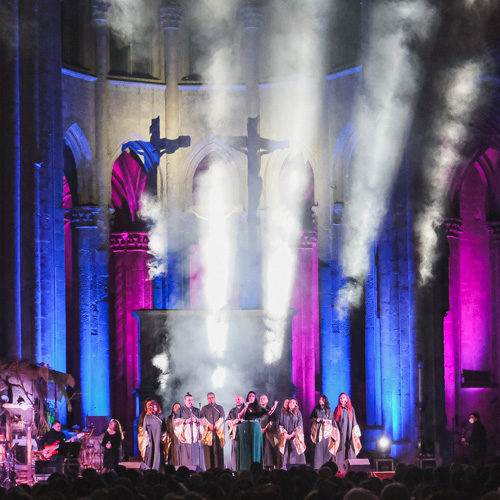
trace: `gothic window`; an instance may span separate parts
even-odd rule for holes
[[[148,9],[146,13],[132,15],[130,12],[114,10],[109,17],[110,39],[110,76],[114,77],[151,80],[161,80],[162,39],[162,32],[159,26],[157,16],[153,15],[154,9]]]
[[[93,36],[91,20],[91,2],[84,0],[63,0],[61,7],[62,27],[62,59],[64,65],[80,71],[89,72],[93,71],[93,55],[94,51],[93,42]]]

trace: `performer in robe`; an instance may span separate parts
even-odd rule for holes
[[[212,391],[207,394],[208,404],[201,409],[201,422],[204,428],[202,439],[204,452],[205,464],[207,470],[214,468],[224,469],[224,452],[223,448],[225,444],[225,430],[224,428],[225,414],[223,407],[217,404],[215,395]]]
[[[313,469],[320,469],[326,463],[331,461],[336,454],[339,443],[339,433],[336,422],[333,418],[333,413],[326,395],[321,395],[317,404],[313,410],[310,417],[311,427],[311,439],[314,451],[313,458]]]
[[[120,451],[123,439],[123,433],[119,421],[113,418],[109,423],[108,428],[103,437],[101,444],[104,448],[103,455],[103,471],[105,472],[116,469],[120,460]]]
[[[158,470],[163,469],[165,459],[163,451],[164,449],[162,442],[166,437],[166,425],[162,415],[162,411],[158,403],[154,400],[150,400],[147,404],[147,408],[143,423],[143,429],[142,448],[141,452],[144,462],[149,468]]]
[[[204,453],[203,455],[202,440],[203,428],[200,421],[200,413],[199,409],[193,407],[193,396],[188,392],[184,399],[184,405],[175,412],[173,421],[175,437],[179,440],[180,461],[180,465],[189,466],[195,466],[205,470]]]
[[[360,441],[361,433],[356,420],[355,412],[349,397],[346,393],[341,393],[338,400],[338,404],[334,412],[334,419],[337,424],[340,436],[338,449],[336,455],[335,461],[341,473],[348,471],[348,459],[355,459],[362,446]]]
[[[288,401],[288,409],[280,414],[279,423],[279,449],[281,456],[281,467],[285,469],[287,465],[298,465],[306,463],[305,456],[306,445],[304,441],[303,424],[302,416],[296,399],[291,397]]]
[[[228,415],[226,420],[228,427],[229,434],[229,438],[232,444],[231,453],[231,470],[236,471],[237,440],[235,439],[237,430],[237,426],[244,420],[238,416],[244,405],[244,399],[242,395],[237,395],[235,398],[235,404],[236,406],[231,409]]]
[[[142,412],[140,414],[138,419],[137,430],[137,444],[139,452],[141,455],[144,460],[143,452],[142,454],[143,445],[142,447],[143,433],[143,424],[144,420],[147,410],[147,406],[148,402],[152,399],[146,399],[144,403],[144,407]]]
[[[259,418],[262,431],[263,439],[263,460],[262,464],[264,468],[273,469],[278,466],[277,452],[278,438],[277,440],[276,416],[274,412],[269,414],[271,407],[268,406],[268,399],[267,395],[263,394],[260,397],[260,405],[269,413],[265,413]]]
[[[166,446],[165,455],[166,455],[168,464],[176,466],[180,464],[180,459],[179,440],[175,437],[173,424],[174,416],[175,412],[181,407],[180,403],[176,402],[172,407],[171,414],[167,417],[166,426],[167,430],[166,439]]]
[[[236,466],[236,470],[241,470],[250,469],[251,464],[255,462],[262,463],[263,453],[263,444],[262,431],[260,425],[260,418],[265,414],[272,414],[279,402],[275,401],[274,405],[269,411],[265,409],[258,403],[255,391],[250,391],[247,396],[246,402],[237,417],[244,420],[238,425],[236,437],[237,442]]]

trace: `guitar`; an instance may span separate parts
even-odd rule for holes
[[[51,458],[54,455],[58,453],[59,443],[59,441],[57,441],[50,445],[46,445],[42,451],[41,449],[41,454],[43,458],[43,459],[47,460]]]
[[[46,460],[50,459],[53,455],[57,454],[58,452],[60,441],[55,441],[54,443],[49,445],[45,445],[43,450],[40,451],[42,457]],[[86,434],[84,433],[80,433],[68,440],[67,442],[73,442],[81,438]]]

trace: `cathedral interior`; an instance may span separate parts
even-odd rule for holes
[[[68,427],[90,416],[114,417],[122,422],[130,454],[134,453],[134,425],[146,397],[159,397],[165,413],[189,391],[201,403],[210,389],[229,410],[235,395],[254,390],[281,401],[295,393],[305,421],[322,393],[335,405],[341,391],[350,394],[362,432],[363,450],[372,450],[383,434],[392,440],[392,456],[411,463],[424,453],[448,464],[462,454],[460,439],[470,413],[478,411],[489,435],[489,462],[500,456],[500,66],[500,5],[489,0],[259,0],[9,0],[0,4],[1,232],[0,358],[47,365],[76,379],[71,413],[60,403],[59,413]]]

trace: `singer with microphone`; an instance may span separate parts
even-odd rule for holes
[[[223,407],[217,404],[215,395],[212,391],[207,394],[208,404],[201,409],[201,422],[204,427],[204,430],[202,439],[204,452],[205,464],[207,470],[214,468],[224,469],[224,457],[223,448],[225,444],[225,434],[224,429],[225,413]]]
[[[179,451],[180,465],[187,466],[193,466],[198,469],[205,470],[205,464],[202,446],[202,436],[203,430],[200,419],[200,409],[192,407],[194,400],[192,395],[188,392],[184,398],[184,404],[175,412],[173,421],[174,433],[179,442]]]
[[[264,414],[272,415],[279,401],[275,401],[272,408],[268,409],[261,406],[254,391],[250,391],[247,396],[246,401],[238,415],[242,422],[238,425],[235,440],[237,441],[236,452],[236,469],[239,471],[249,469],[252,463],[257,462],[262,464],[263,458],[263,440],[260,419]]]

